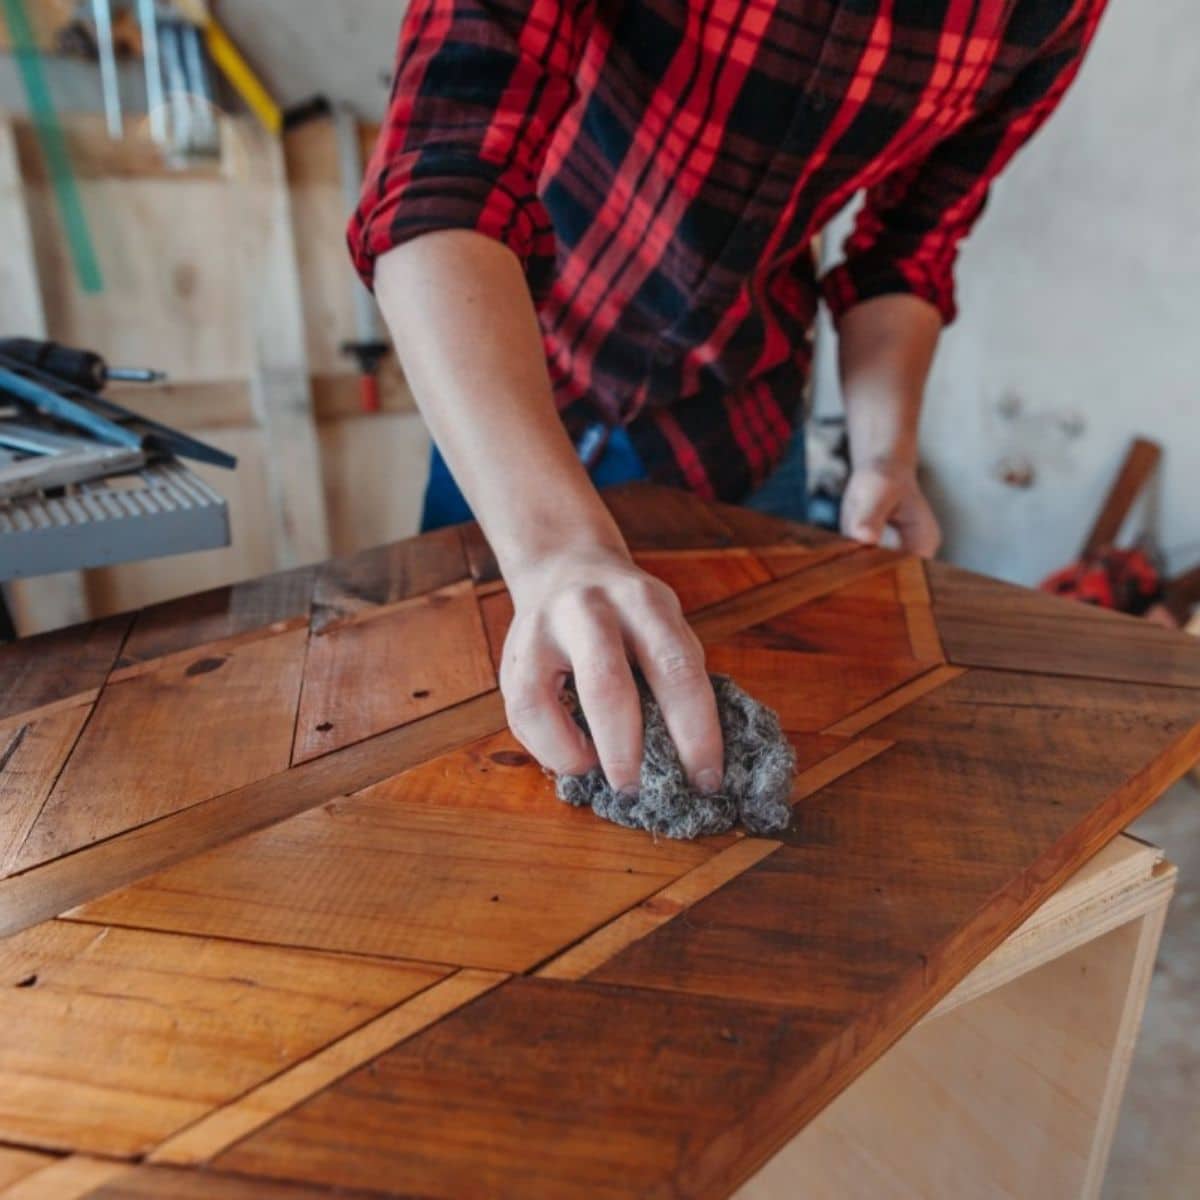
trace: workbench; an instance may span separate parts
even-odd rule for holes
[[[467,525],[0,648],[0,1195],[11,1198],[298,1200],[325,1196],[522,1197],[1095,1196],[1174,874],[1162,855],[1121,831],[1200,756],[1200,645],[1153,626],[664,489],[634,485],[606,497],[642,565],[675,588],[716,670],[775,707],[798,755],[793,824],[778,836],[659,841],[559,803],[548,780],[507,731],[495,670],[512,607],[480,531]]]

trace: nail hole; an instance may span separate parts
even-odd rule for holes
[[[429,697],[431,693],[429,689],[416,689],[411,694],[412,698],[423,699]]]
[[[185,669],[185,675],[192,677],[197,676],[217,670],[225,663],[226,657],[206,657],[192,663]]]
[[[333,729],[333,723],[329,721],[323,721],[315,726],[316,731],[325,733]]]
[[[16,983],[15,987],[22,988],[30,988],[36,985],[38,981],[38,975],[34,973]]]

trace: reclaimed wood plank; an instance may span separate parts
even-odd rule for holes
[[[785,732],[807,732],[836,731],[843,720],[924,673],[929,667],[909,659],[883,660],[837,654],[795,653],[751,648],[737,643],[724,642],[706,646],[706,659],[709,671],[731,676],[751,694],[776,711]]]
[[[74,702],[73,698],[83,693],[93,692],[103,685],[117,658],[131,621],[130,615],[122,615],[25,638],[0,646],[0,718],[17,716],[64,701]]]
[[[318,805],[335,796],[352,792],[504,726],[503,703],[495,691],[453,708],[190,807],[14,877],[0,881],[0,937],[4,937],[167,866]]]
[[[708,1163],[697,1176],[696,1159],[712,1152],[722,1162],[759,1151],[756,1121],[767,1100],[790,1105],[800,1065],[814,1052],[814,1024],[778,1008],[757,1008],[708,999],[518,977],[421,1033],[216,1158],[216,1169],[342,1187],[369,1187],[380,1178],[401,1195],[514,1197],[668,1195],[716,1195]]]
[[[934,662],[945,662],[945,656],[938,630],[924,560],[910,557],[897,568],[899,597],[903,607],[913,657]]]
[[[525,971],[727,846],[728,838],[699,842],[658,841],[580,813],[576,820],[551,798],[547,812],[494,811],[459,804],[454,793],[428,794],[429,775],[415,781],[411,800],[404,780],[330,803],[188,861],[73,911],[74,916],[101,923],[190,932],[244,940],[445,963],[501,971]]]
[[[315,568],[306,567],[245,581],[149,606],[136,614],[120,658],[120,666],[148,662],[171,655],[185,653],[212,642],[219,642],[260,632],[264,635],[308,620],[315,577]]]
[[[714,512],[712,507],[690,492],[643,482],[635,482],[600,491],[600,496],[615,519],[630,550],[717,548],[733,545],[736,540],[730,529]]]
[[[770,581],[774,577],[750,550],[733,548],[717,551],[640,551],[633,554],[638,566],[673,589],[686,613],[696,611]]]
[[[41,1170],[22,1179],[3,1193],[4,1200],[81,1200],[94,1194],[97,1188],[118,1179],[131,1170],[127,1163],[84,1155],[77,1154],[53,1160]]]
[[[10,1147],[0,1146],[0,1195],[6,1194],[4,1190],[22,1178],[46,1167],[56,1160],[44,1154]]]
[[[22,1035],[0,1043],[0,1138],[36,1147],[126,1157],[146,1153],[162,1139],[447,974],[443,968],[423,964],[388,962],[57,921],[49,922],[0,943],[0,1023]]]
[[[940,563],[929,563],[928,568],[936,621],[949,661],[966,666],[1200,689],[1200,641],[1189,639],[1144,620],[983,578]]]
[[[232,645],[218,643],[172,659],[158,669],[111,683],[105,690],[53,790],[11,866],[21,871],[276,773],[288,765],[307,636],[303,629]]]
[[[457,971],[401,1003],[313,1055],[171,1137],[149,1155],[150,1162],[186,1165],[206,1162],[299,1103],[305,1101],[346,1074],[503,982],[509,976],[499,973],[466,969]]]
[[[10,874],[19,851],[42,810],[90,712],[90,705],[78,705],[27,723],[0,729],[0,877]]]
[[[853,736],[877,724],[888,715],[905,707],[920,697],[956,679],[965,673],[964,669],[943,664],[928,669],[872,702],[842,718],[827,728],[826,733],[844,736]]]
[[[321,1185],[310,1186],[293,1182],[282,1183],[218,1173],[210,1170],[184,1169],[166,1166],[123,1167],[121,1173],[95,1190],[90,1191],[80,1200],[332,1200],[333,1192]],[[369,1192],[338,1190],[335,1200],[379,1200],[380,1193],[377,1189]]]
[[[471,585],[465,581],[376,611],[372,609],[314,632],[309,641],[292,761],[298,764],[433,713],[497,687],[482,619]]]

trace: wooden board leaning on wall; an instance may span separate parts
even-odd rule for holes
[[[86,296],[75,281],[33,130],[21,120],[12,121],[17,186],[0,195],[0,205],[23,205],[44,330],[53,339],[97,350],[114,363],[158,366],[171,376],[168,384],[112,390],[115,399],[239,455],[236,472],[198,469],[229,502],[234,543],[227,549],[86,572],[81,616],[98,616],[394,539],[415,531],[428,439],[395,363],[386,364],[381,379],[382,412],[365,416],[359,408],[357,367],[339,348],[354,338],[353,289],[357,285],[343,243],[345,217],[332,124],[317,120],[288,134],[283,145],[266,139],[249,120],[223,118],[221,159],[179,170],[166,166],[143,126],[132,125],[122,142],[110,142],[98,117],[82,114],[65,120],[68,143],[106,282],[102,295]],[[15,605],[22,633],[56,625],[53,592],[69,580],[24,585],[37,598]],[[30,298],[18,304],[0,295],[0,330],[28,332]]]

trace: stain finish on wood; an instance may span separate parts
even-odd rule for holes
[[[131,1200],[326,1196],[728,1196],[950,991],[1200,755],[1200,658],[1195,643],[1146,625],[644,484],[609,497],[643,564],[677,589],[715,670],[724,670],[780,712],[798,758],[791,825],[770,840],[733,834],[692,843],[649,838],[560,803],[539,767],[507,731],[495,673],[512,606],[479,529],[467,526],[274,579],[250,582],[0,652],[0,919],[0,1144],[13,1148],[27,1194]]]

